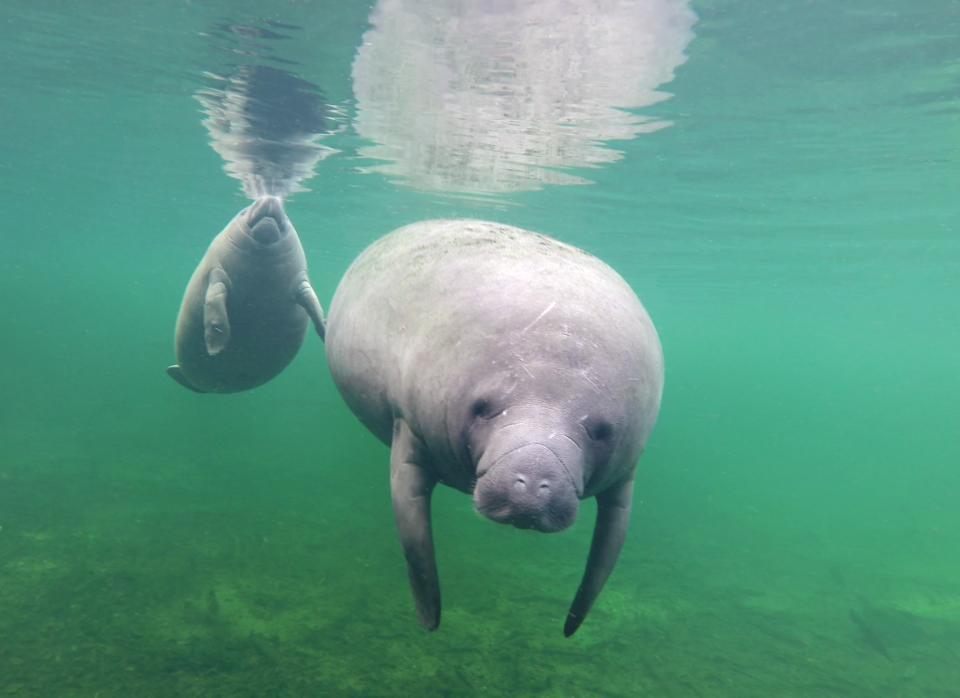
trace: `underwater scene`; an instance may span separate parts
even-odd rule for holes
[[[4,0],[0,31],[0,697],[279,696],[646,696],[660,698],[960,698],[960,2],[948,0]],[[578,381],[518,358],[520,368],[577,420],[566,434],[580,461],[556,455],[570,507],[548,521],[526,506],[524,480],[493,480],[475,435],[504,412],[479,395],[496,370],[458,369],[496,345],[517,310],[516,337],[543,337],[578,312]],[[437,262],[362,252],[393,230],[432,219],[425,229],[485,230],[560,255],[592,254],[574,257],[594,273],[544,271],[533,252],[512,266],[524,284],[481,273],[473,251],[440,245]],[[415,480],[444,459],[424,445],[441,419],[413,421],[404,402],[436,393],[463,469]],[[390,386],[390,366],[352,340],[372,337],[407,372]],[[601,422],[581,403],[587,393],[622,411]],[[437,318],[467,295],[462,327]],[[379,314],[409,319],[387,334]],[[259,253],[286,244],[282,260]]]

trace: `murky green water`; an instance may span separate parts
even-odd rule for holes
[[[425,190],[414,159],[404,174],[375,158],[391,152],[355,97],[355,62],[374,4],[309,0],[261,2],[7,0],[0,15],[0,328],[0,696],[576,695],[686,697],[859,696],[960,697],[960,4],[952,0],[855,2],[694,0],[699,20],[665,100],[636,112],[673,126],[609,143],[623,158],[564,173],[594,182],[585,186],[487,187],[480,198]],[[433,216],[473,216],[518,225],[576,244],[610,263],[632,284],[658,326],[668,366],[662,413],[639,473],[631,533],[618,567],[581,631],[569,641],[560,632],[590,544],[592,503],[573,530],[548,536],[498,526],[475,514],[468,496],[439,490],[434,515],[445,608],[441,629],[429,635],[416,622],[390,506],[387,450],[355,421],[332,386],[318,337],[310,336],[296,361],[276,381],[248,393],[218,397],[191,394],[165,376],[182,289],[208,243],[246,201],[210,146],[193,93],[230,59],[199,32],[249,15],[304,27],[277,49],[346,113],[327,145],[339,149],[286,205],[306,248],[315,289],[325,306],[351,260],[370,242],[400,225]],[[400,81],[395,96],[423,96]]]

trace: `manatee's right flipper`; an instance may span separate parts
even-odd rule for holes
[[[166,368],[166,373],[178,383],[188,389],[198,393],[203,393],[207,392],[197,388],[191,384],[183,373],[178,365],[174,365]]]
[[[325,323],[323,309],[314,290],[310,284],[305,272],[301,272],[301,277],[296,291],[295,300],[300,305],[306,310],[314,325],[315,329],[321,340],[325,340]]]
[[[230,326],[227,311],[227,299],[229,278],[223,269],[215,268],[210,271],[208,279],[204,305],[204,333],[206,346],[208,354],[212,356],[217,354],[226,347],[230,339]]]
[[[423,450],[422,443],[411,431],[404,419],[396,419],[394,425],[391,453],[391,490],[394,512],[402,545],[408,568],[408,574],[420,624],[429,631],[435,630],[439,626],[441,607],[439,582],[432,537],[430,504],[432,492],[437,482],[436,477],[425,467],[429,462],[429,457]]]
[[[599,595],[615,566],[624,542],[629,524],[633,490],[633,474],[624,481],[596,495],[598,509],[595,527],[585,572],[564,626],[564,637],[570,637],[577,631]]]

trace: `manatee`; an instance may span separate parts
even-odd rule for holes
[[[183,386],[200,393],[233,393],[257,387],[277,376],[295,357],[305,338],[310,319],[322,339],[324,335],[323,309],[308,279],[306,260],[298,235],[285,213],[280,198],[264,195],[238,214],[213,241],[189,282],[178,317],[175,340],[177,364],[168,368],[167,373]]]
[[[331,374],[346,403],[364,425],[390,447],[392,502],[419,620],[430,631],[439,626],[441,602],[432,535],[430,500],[438,482],[471,495],[478,511],[493,521],[543,532],[563,531],[576,520],[581,499],[597,497],[597,517],[586,569],[563,629],[568,638],[579,628],[615,566],[628,529],[635,470],[658,416],[663,380],[663,356],[655,328],[634,292],[615,271],[593,256],[545,236],[500,224],[473,220],[433,220],[402,227],[374,243],[355,260],[340,283],[330,307],[325,347]]]

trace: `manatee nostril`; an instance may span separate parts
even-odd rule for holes
[[[517,476],[514,484],[514,488],[518,491],[522,492],[526,490],[526,484],[525,479],[521,476]]]

